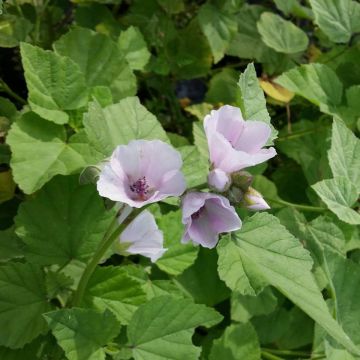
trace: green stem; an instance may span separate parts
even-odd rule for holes
[[[37,11],[35,26],[35,30],[34,39],[36,44],[40,43],[39,42],[40,36],[40,30],[41,18],[42,18],[47,7],[49,3],[49,0],[45,0],[40,10]],[[35,2],[34,4],[35,8],[37,9]]]
[[[73,306],[78,306],[80,305],[87,286],[90,279],[98,264],[104,256],[108,250],[114,242],[119,236],[123,230],[125,226],[124,221],[128,215],[130,215],[129,211],[128,214],[124,217],[121,222],[115,230],[110,236],[107,236],[108,232],[105,234],[104,239],[99,248],[96,252],[91,260],[86,267],[79,282],[78,287],[75,293],[73,301]],[[113,226],[113,222],[110,225],[111,228]]]
[[[262,358],[269,360],[283,360],[283,358],[277,356],[270,353],[266,351],[261,351],[261,354]]]
[[[21,97],[17,94],[7,85],[3,79],[0,79],[0,91],[2,91],[6,93],[15,99],[20,103],[24,105],[27,104],[26,100]]]
[[[318,126],[317,128],[301,131],[295,132],[282,136],[278,137],[275,141],[279,142],[289,140],[294,139],[310,134],[323,131],[328,127],[326,126]]]
[[[300,357],[309,358],[313,359],[314,355],[315,357],[324,356],[324,354],[312,354],[308,352],[302,351],[286,350],[278,349],[262,348],[263,351],[268,352],[274,355],[280,355],[287,356]]]
[[[285,206],[294,208],[299,210],[313,212],[322,212],[327,211],[327,209],[322,207],[317,207],[308,205],[298,204],[293,203],[289,202],[279,199],[273,199],[266,197],[266,201],[267,200],[270,202],[276,203],[280,205],[284,205],[285,208]]]

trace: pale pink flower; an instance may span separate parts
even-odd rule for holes
[[[148,210],[144,210],[129,224],[121,234],[116,248],[118,252],[124,255],[133,254],[138,254],[150,258],[152,262],[156,262],[166,251],[167,249],[163,247],[163,233],[158,228],[153,215]]]
[[[250,187],[249,187],[247,191],[244,195],[243,202],[244,206],[249,210],[256,211],[266,210],[271,208],[270,207],[266,202],[260,193],[254,189]]]
[[[182,166],[182,159],[180,154],[171,146],[159,140],[133,140],[127,145],[121,145],[116,148],[110,159],[104,166],[101,171],[97,184],[97,188],[100,195],[115,201],[124,203],[136,208],[139,208],[147,204],[157,202],[169,196],[179,196],[186,190],[186,185],[184,177],[180,170]]]
[[[276,152],[274,148],[263,148],[267,142],[271,134],[271,129],[269,125],[260,121],[244,121],[240,109],[236,107],[226,105],[217,110],[214,110],[204,118],[204,127],[207,138],[210,156],[210,160],[213,168],[222,170],[224,173],[229,174],[239,170],[259,164],[275,156]]]
[[[193,243],[197,243],[207,248],[211,248],[215,247],[219,239],[219,234],[221,233],[233,231],[240,229],[242,223],[234,208],[230,205],[229,200],[222,196],[210,193],[194,192],[190,192],[183,197],[182,204],[182,221],[185,226],[185,231],[182,240],[183,244],[191,240]]]

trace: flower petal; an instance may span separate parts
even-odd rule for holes
[[[189,236],[193,242],[197,243],[207,248],[214,248],[218,241],[219,237],[219,233],[213,230],[209,223],[209,219],[205,216],[192,222],[192,226],[189,229]]]
[[[138,215],[125,229],[120,236],[120,243],[130,243],[130,246],[126,248],[126,252],[132,254],[139,254],[150,258],[153,263],[164,254],[167,249],[163,248],[163,234],[158,228],[153,215],[149,211],[145,210]]]
[[[215,247],[218,241],[220,233],[237,230],[241,227],[241,221],[236,212],[225,197],[215,194],[209,193],[193,192],[195,193],[190,193],[185,196],[182,204],[183,216],[182,220],[185,225],[185,231],[183,237],[182,242],[187,242],[190,238],[193,243],[201,244],[203,247],[211,248]]]
[[[213,230],[218,232],[218,233],[234,231],[241,228],[242,223],[233,206],[230,205],[229,200],[221,196],[219,196],[206,202],[206,210]]]
[[[233,144],[236,150],[243,151],[250,153],[254,153],[260,150],[265,145],[269,138],[271,134],[271,129],[269,125],[263,122],[259,121],[246,121],[244,129],[241,134]]]
[[[171,196],[179,196],[183,194],[186,189],[186,182],[183,174],[179,171],[175,170],[175,171],[168,172],[161,180],[161,184],[159,185],[162,193],[164,197]]]
[[[191,220],[191,215],[196,212],[203,206],[204,206],[206,198],[207,198],[206,193],[194,192],[188,192],[184,197],[182,201],[182,220],[183,224],[187,224],[190,218],[190,222]]]
[[[104,166],[99,176],[99,180],[97,182],[97,189],[100,195],[114,201],[126,202],[128,197],[125,191],[126,184],[127,182],[123,174],[119,174],[119,172],[115,172],[112,165],[111,161]]]

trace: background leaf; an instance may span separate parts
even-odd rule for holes
[[[281,225],[277,219],[267,213],[257,213],[247,220],[242,229],[234,234],[234,243],[230,243],[232,247],[236,246],[240,255],[247,259],[251,272],[241,269],[239,262],[229,262],[229,267],[232,272],[238,271],[244,277],[248,276],[251,282],[259,281],[257,274],[280,291],[323,327],[330,335],[352,352],[360,352],[343,331],[341,327],[332,317],[311,273],[312,261],[308,252],[304,250],[299,241],[295,238]],[[223,255],[224,261],[230,252],[226,253],[219,252],[220,260]],[[232,284],[228,284],[234,290],[242,292],[240,288]],[[223,246],[227,245],[227,240],[222,240]]]
[[[360,141],[344,123],[340,120],[334,119],[332,130],[332,134],[331,147],[328,154],[330,166],[334,177],[340,176],[345,177],[351,181],[356,187],[360,194]]]
[[[298,53],[306,50],[309,41],[305,33],[299,28],[291,22],[285,20],[279,16],[269,12],[263,12],[257,25],[258,30],[265,44],[276,51],[288,54]]]
[[[108,86],[111,90],[114,100],[117,101],[124,97],[136,95],[136,79],[129,66],[126,60],[126,52],[107,36],[84,28],[74,28],[53,44],[56,53],[69,58],[75,62],[79,67],[86,80],[87,86]]]
[[[349,41],[352,34],[352,32],[358,31],[360,21],[358,17],[360,9],[360,4],[351,0],[344,0],[340,1],[334,0],[309,0],[314,13],[316,22],[324,33],[328,36],[331,41],[338,43],[345,43]]]
[[[84,297],[84,303],[100,311],[110,310],[122,324],[128,324],[130,319],[138,306],[146,301],[145,293],[141,287],[140,282],[135,280],[128,275],[125,270],[119,267],[108,266],[106,267],[100,267],[95,271],[90,280]]]
[[[95,162],[98,157],[90,148],[87,140],[83,133],[74,134],[67,142],[65,128],[51,123],[30,112],[25,114],[14,123],[7,137],[7,141],[12,151],[12,156],[10,164],[12,168],[15,181],[25,193],[30,194],[41,188],[44,184],[57,174],[66,175],[79,171],[89,163]]]
[[[36,198],[23,203],[20,207],[16,220],[17,234],[26,244],[26,256],[29,261],[43,265],[55,264],[62,265],[75,259],[86,262],[94,253],[114,216],[112,211],[106,212],[102,201],[93,185],[80,186],[76,175],[73,177],[57,177],[43,188]]]
[[[221,338],[215,340],[213,344],[209,358],[211,360],[223,359],[236,360],[246,359],[251,360],[256,360],[260,359],[260,348],[256,333],[253,327],[249,322],[244,324],[237,324],[231,325],[225,329],[225,331]]]
[[[266,102],[263,91],[260,86],[257,77],[254,65],[252,63],[247,66],[245,71],[240,75],[239,83],[238,84],[240,88],[241,94],[241,100],[239,104],[244,118],[246,120],[253,120],[262,121],[268,124],[272,127],[272,134],[268,142],[270,144],[277,136],[277,132],[270,123],[270,117],[266,107]]]
[[[1,290],[0,303],[0,321],[2,325],[0,328],[0,345],[6,346],[12,348],[20,348],[24,345],[30,342],[42,333],[46,331],[46,323],[42,317],[43,313],[49,311],[51,307],[46,296],[45,281],[44,274],[41,268],[36,265],[28,264],[14,263],[3,266],[0,266],[0,286]]]
[[[152,140],[157,139],[168,142],[166,134],[154,115],[147,111],[140,103],[137,97],[131,97],[121,100],[119,103],[102,108],[95,102],[89,104],[89,109],[84,118],[85,129],[89,139],[95,148],[105,156],[109,156],[114,150],[117,145],[126,144],[131,140],[138,139]]]
[[[47,313],[44,316],[48,323],[51,330],[58,342],[65,352],[67,359],[72,360],[105,360],[105,353],[102,347],[112,340],[120,331],[120,324],[112,313],[108,311],[102,313],[88,309],[73,308],[71,309],[64,309]]]
[[[183,234],[184,228],[181,222],[181,214],[180,210],[175,212],[170,212],[157,219],[158,228],[163,231],[164,239],[164,247],[168,249],[165,253],[155,264],[163,271],[171,275],[179,275],[187,268],[193,264],[196,259],[198,252],[198,248],[194,247],[193,244],[181,244],[180,240]]]
[[[33,111],[37,112],[41,117],[59,124],[63,124],[68,122],[69,118],[64,110],[70,110],[77,109],[86,105],[88,98],[88,90],[87,90],[84,77],[79,68],[71,59],[57,55],[53,52],[44,50],[40,48],[26,43],[21,43],[21,55],[25,73],[25,77],[29,93],[29,102]]]
[[[166,296],[155,298],[146,304],[141,306],[134,315],[128,328],[128,338],[133,350],[133,355],[135,360],[144,359],[167,358],[183,360],[185,356],[188,360],[198,359],[200,352],[200,348],[194,346],[191,341],[191,337],[195,327],[202,325],[207,327],[217,324],[223,317],[214,310],[201,305],[195,304],[188,300],[174,299]],[[176,351],[173,350],[176,345]]]
[[[342,220],[348,223],[353,224],[360,224],[360,214],[351,208],[354,204],[358,198],[358,192],[356,188],[347,178],[341,177],[336,177],[332,179],[327,179],[319,182],[311,186],[332,212],[333,212]]]
[[[214,62],[216,63],[221,60],[229,44],[232,37],[235,33],[237,28],[236,23],[234,17],[226,13],[221,11],[214,6],[210,4],[206,4],[201,7],[199,14],[199,20],[200,26],[206,37],[210,45],[214,58]]]

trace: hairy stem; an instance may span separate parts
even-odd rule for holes
[[[327,211],[327,209],[322,207],[317,207],[309,205],[297,204],[289,202],[279,199],[273,199],[266,197],[266,200],[275,203],[289,207],[291,207],[299,210],[313,212],[322,212]]]
[[[261,351],[261,355],[263,359],[270,360],[283,360],[283,358],[277,356],[270,353],[266,351]]]
[[[108,236],[108,231],[104,236],[104,238],[98,249],[91,260],[87,265],[85,269],[79,282],[78,287],[75,293],[73,301],[73,306],[79,306],[81,303],[87,286],[90,279],[98,264],[104,256],[108,250],[114,242],[119,236],[125,227],[124,221],[129,216],[131,212],[129,207],[125,207],[122,214],[120,216],[120,222],[118,226],[110,236]],[[111,228],[113,226],[113,222],[110,225]]]
[[[276,349],[266,348],[262,348],[263,351],[270,353],[274,355],[280,355],[289,357],[298,357],[309,358],[313,359],[316,358],[320,358],[324,356],[324,354],[315,354],[308,352],[304,351],[288,350]]]
[[[2,91],[6,93],[12,97],[16,100],[23,105],[24,105],[27,103],[25,99],[24,99],[13,91],[5,82],[3,79],[0,79],[0,91]]]

